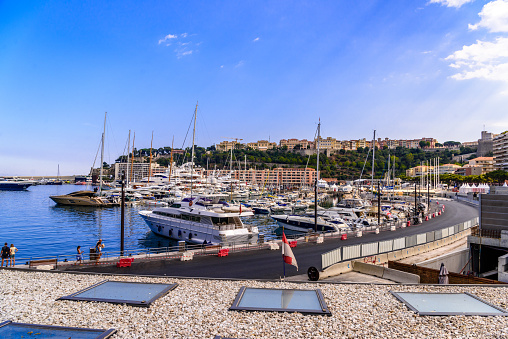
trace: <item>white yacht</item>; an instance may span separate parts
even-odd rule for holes
[[[247,225],[243,224],[241,217],[252,216],[253,214],[251,210],[242,206],[226,206],[222,204],[217,204],[218,198],[213,201],[202,198],[195,198],[186,198],[168,207],[156,208],[152,211],[145,210],[138,212],[154,233],[177,240],[182,240],[190,243],[203,244],[229,244],[243,242],[257,242],[259,232],[257,226]]]
[[[271,217],[276,221],[280,228],[283,228],[291,234],[300,233],[306,233],[310,230],[315,230],[316,227],[314,215],[272,215]],[[322,232],[341,232],[351,230],[348,224],[339,218],[324,220],[326,219],[318,215],[317,222],[317,231]],[[278,228],[275,233],[280,233]]]

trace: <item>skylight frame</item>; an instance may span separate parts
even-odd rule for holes
[[[104,302],[116,304],[124,304],[132,306],[148,307],[155,301],[165,295],[169,292],[175,289],[179,285],[176,283],[169,284],[163,283],[156,283],[136,282],[120,281],[104,280],[72,294],[58,298],[57,300],[85,301],[96,302]],[[164,285],[168,286],[148,300],[140,301],[136,300],[120,299],[94,298],[88,297],[80,297],[79,295],[92,289],[107,283],[109,282],[131,284],[140,284]]]
[[[110,337],[115,334],[118,330],[111,328],[106,330],[104,329],[96,329],[86,328],[72,327],[49,325],[22,323],[15,322],[8,320],[0,323],[0,330],[5,327],[11,325],[16,326],[20,326],[33,327],[35,331],[39,329],[56,330],[66,330],[71,331],[90,332],[91,334],[96,333],[99,335],[92,339],[106,339]]]
[[[300,313],[306,315],[325,315],[330,316],[332,315],[325,301],[322,293],[320,289],[314,289],[310,290],[302,289],[289,289],[267,288],[253,288],[245,286],[242,286],[237,294],[233,303],[229,309],[235,311],[260,312],[277,312],[282,313],[286,312],[291,313]],[[285,290],[292,291],[299,291],[314,292],[316,293],[316,297],[321,307],[321,311],[314,310],[310,309],[301,309],[279,308],[271,308],[253,307],[239,306],[245,293],[248,289],[253,290],[270,290],[281,291]]]
[[[421,316],[455,316],[459,315],[470,316],[508,316],[508,311],[485,300],[479,297],[468,292],[453,292],[449,293],[429,292],[414,292],[394,291],[390,290],[389,292],[397,299],[408,307],[412,311],[416,313]],[[456,295],[463,294],[468,296],[479,301],[484,304],[503,313],[476,312],[422,312],[420,311],[402,296],[406,293],[419,294],[423,295],[425,294],[429,294]]]

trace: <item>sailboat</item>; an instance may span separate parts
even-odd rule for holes
[[[103,175],[104,151],[104,146],[106,123],[106,115],[105,113],[104,126],[104,130],[102,135],[101,146],[101,156],[100,179],[100,184],[97,192],[89,191],[78,191],[64,195],[54,196],[49,197],[56,203],[60,205],[75,206],[109,207],[118,206],[120,205],[118,201],[112,198],[102,196],[102,186],[103,184],[102,179]]]
[[[307,233],[310,231],[335,232],[340,232],[345,230],[349,230],[349,227],[343,219],[338,217],[332,220],[318,213],[318,195],[319,173],[319,164],[320,142],[321,137],[320,134],[320,128],[321,124],[319,120],[317,131],[317,155],[315,188],[314,205],[314,213],[310,213],[306,215],[272,215],[271,218],[275,220],[279,226],[279,228],[275,230],[277,234],[281,233],[281,228],[292,234]]]
[[[59,165],[58,164],[57,177],[55,181],[55,179],[51,179],[48,181],[47,181],[46,185],[62,185],[63,183],[63,181],[59,179],[60,175],[59,169]]]
[[[193,190],[194,182],[194,161],[195,153],[194,149],[197,111],[197,103],[194,112],[194,123],[191,160],[189,165],[191,174],[190,197],[184,198],[181,202],[175,203],[168,207],[155,208],[154,210],[143,210],[138,213],[147,224],[153,233],[166,237],[181,241],[198,244],[232,244],[236,242],[257,242],[259,232],[258,227],[242,223],[241,217],[254,216],[250,209],[240,207],[227,207],[220,203],[218,195],[213,198],[197,195]]]

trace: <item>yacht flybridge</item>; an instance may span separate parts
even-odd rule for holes
[[[241,242],[256,242],[258,237],[259,232],[257,227],[243,224],[241,217],[252,216],[253,214],[251,210],[242,206],[228,206],[218,203],[219,198],[212,200],[194,197],[185,199],[168,207],[156,208],[153,211],[145,210],[138,212],[154,233],[177,240],[200,244],[229,244]]]

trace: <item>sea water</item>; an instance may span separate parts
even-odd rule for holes
[[[24,191],[0,191],[0,243],[2,247],[5,242],[18,248],[16,258],[21,260],[36,257],[54,257],[58,255],[71,255],[76,253],[76,248],[79,244],[84,252],[88,254],[89,248],[94,247],[98,239],[102,239],[105,245],[104,252],[112,251],[116,252],[120,250],[121,223],[121,207],[103,208],[57,205],[48,196],[66,194],[80,190],[93,190],[92,186],[72,185],[39,185],[30,187]],[[162,237],[153,233],[139,215],[139,211],[154,208],[142,205],[134,205],[125,207],[124,240],[124,246],[125,250],[169,247],[177,245],[174,240]],[[259,226],[261,232],[270,233],[275,224],[271,218],[264,216],[255,216],[243,222]]]

